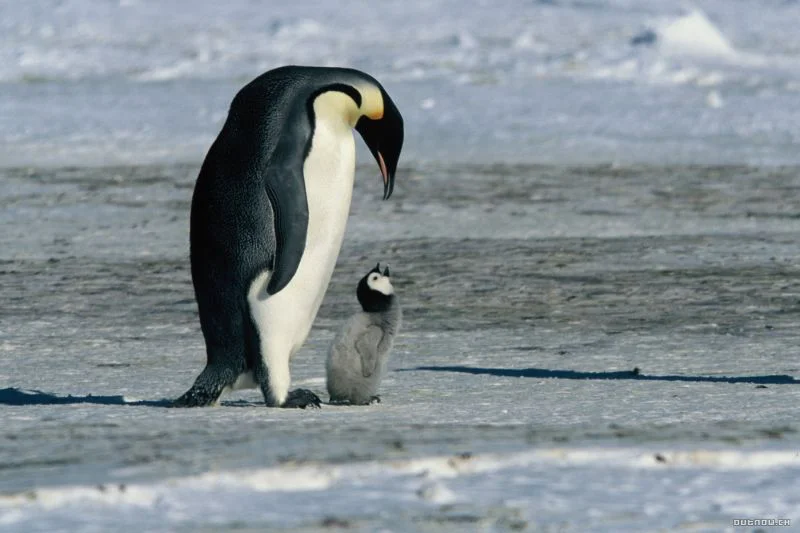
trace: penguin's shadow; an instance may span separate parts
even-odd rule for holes
[[[509,368],[494,368],[459,366],[419,366],[412,368],[398,369],[398,371],[423,371],[450,372],[520,378],[546,378],[580,380],[627,380],[681,382],[733,383],[746,383],[760,385],[781,385],[800,384],[800,380],[788,375],[734,376],[702,376],[680,375],[651,375],[643,374],[637,369],[630,371],[604,372],[594,372],[567,370],[556,370],[536,368],[513,369]]]
[[[52,405],[65,405],[88,404],[114,406],[135,406],[173,408],[173,399],[149,400],[126,400],[124,396],[119,395],[107,396],[98,396],[90,394],[83,396],[76,396],[70,395],[62,396],[42,391],[13,388],[0,389],[0,405],[17,406]],[[256,402],[245,400],[227,400],[219,403],[223,407],[246,407],[263,406],[263,402]]]
[[[5,388],[0,390],[0,405],[20,406],[37,405],[64,405],[85,404],[133,406],[168,407],[173,403],[169,399],[157,400],[126,400],[124,396],[119,395],[111,396],[96,396],[91,394],[84,396],[63,396],[36,390],[25,390],[17,388]]]

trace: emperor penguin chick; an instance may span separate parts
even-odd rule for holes
[[[330,347],[326,363],[327,387],[331,403],[365,405],[381,400],[377,395],[380,383],[386,371],[389,354],[402,321],[402,310],[392,287],[388,266],[382,273],[379,264],[360,280],[357,289],[357,298],[363,309],[351,317],[337,335]]]

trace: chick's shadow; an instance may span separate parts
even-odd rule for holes
[[[479,375],[489,375],[502,377],[531,378],[542,379],[546,378],[580,380],[627,380],[650,381],[683,382],[730,383],[744,383],[760,385],[779,385],[800,384],[800,380],[788,375],[732,376],[703,376],[681,375],[652,375],[642,374],[637,367],[631,371],[597,372],[532,368],[517,369],[509,368],[497,368],[457,366],[420,366],[412,368],[397,369],[402,372],[417,371],[452,372]]]

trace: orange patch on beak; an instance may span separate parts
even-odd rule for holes
[[[388,178],[389,180],[388,171],[385,162],[381,153],[377,152],[379,166],[383,179],[385,188],[388,184]]]

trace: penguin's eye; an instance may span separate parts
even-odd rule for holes
[[[374,275],[370,276],[370,280],[373,281],[377,281],[378,277],[377,274],[372,274]]]

